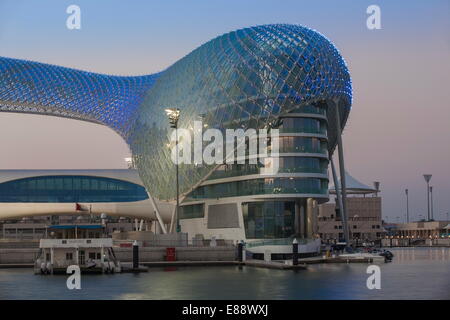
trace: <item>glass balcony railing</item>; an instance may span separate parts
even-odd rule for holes
[[[312,153],[327,154],[327,149],[325,148],[319,148],[304,146],[299,146],[295,147],[289,146],[280,146],[279,149],[279,153]],[[272,148],[267,148],[270,149]]]
[[[232,190],[222,190],[214,191],[216,190],[201,189],[209,186],[203,186],[196,190],[187,197],[187,200],[192,199],[206,199],[217,198],[232,197],[254,195],[262,195],[285,194],[311,194],[326,195],[328,191],[328,188],[301,187],[274,187],[254,188],[250,187],[246,188],[240,188]]]
[[[246,248],[252,248],[261,246],[278,245],[292,245],[293,239],[294,238],[283,238],[281,239],[264,239],[247,242],[245,244]],[[307,239],[297,239],[298,244],[301,245],[307,244]]]
[[[279,128],[279,133],[304,133],[317,134],[321,134],[325,135],[327,134],[327,130],[323,128],[319,129],[315,128],[303,128],[299,127],[297,128]]]
[[[211,180],[222,179],[232,177],[260,174],[262,169],[256,168],[254,169],[239,170],[217,171],[212,173],[207,180]],[[321,168],[299,167],[290,167],[288,168],[279,168],[277,172],[280,173],[310,173],[327,174],[327,168]]]
[[[326,115],[326,112],[324,108],[317,107],[313,106],[303,106],[293,110],[290,112],[288,113],[300,113],[315,114]]]

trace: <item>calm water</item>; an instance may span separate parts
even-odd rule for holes
[[[450,299],[450,248],[408,248],[391,250],[395,255],[393,263],[381,264],[381,290],[368,290],[366,286],[366,272],[367,264],[330,264],[309,266],[308,270],[294,271],[229,266],[211,267],[185,267],[174,269],[150,269],[149,273],[133,274],[99,275],[83,275],[81,279],[81,290],[68,290],[66,286],[66,276],[62,275],[46,276],[34,275],[31,269],[0,269],[0,299]]]

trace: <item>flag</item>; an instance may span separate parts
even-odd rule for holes
[[[88,211],[87,209],[82,206],[78,203],[75,204],[76,208],[75,207],[76,211]]]

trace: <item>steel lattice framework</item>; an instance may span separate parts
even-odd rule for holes
[[[179,127],[190,128],[195,120],[202,119],[208,126],[220,129],[233,128],[263,128],[279,116],[301,105],[320,103],[326,104],[329,123],[328,141],[330,152],[336,147],[335,109],[338,105],[343,125],[347,120],[352,100],[351,79],[345,62],[333,44],[318,32],[302,26],[278,24],[252,27],[231,32],[218,37],[204,44],[162,72],[150,76],[127,77],[103,75],[34,62],[0,57],[0,111],[32,113],[72,118],[106,125],[121,135],[129,145],[141,177],[148,191],[159,199],[172,199],[175,194],[173,179],[175,169],[170,157],[170,150],[167,146],[170,133],[164,109],[170,107],[181,108]],[[180,188],[183,193],[189,192],[214,169],[210,166],[180,165]]]

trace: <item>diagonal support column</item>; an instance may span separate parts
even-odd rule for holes
[[[176,204],[172,212],[170,225],[169,229],[169,233],[174,233],[175,223],[176,223],[175,219],[175,215],[177,210],[177,207]]]
[[[344,152],[343,148],[341,123],[339,105],[339,101],[334,101],[336,128],[337,139],[338,149],[339,165],[340,169],[340,175],[342,199],[342,205],[341,209],[342,215],[342,222],[345,241],[348,247],[349,243],[349,237],[348,220],[346,198],[346,184],[345,173],[344,156]],[[338,190],[338,185],[335,185],[335,189]]]
[[[342,213],[343,211],[343,204],[341,195],[341,191],[337,177],[336,170],[332,156],[330,156],[329,160],[330,160],[333,178],[336,193],[337,201],[336,205],[338,206],[341,213],[341,217],[343,217]],[[343,223],[343,227],[344,229],[344,225]],[[347,238],[346,241],[347,243]]]
[[[155,202],[154,199],[150,193],[148,193],[149,198],[155,211],[156,216],[162,231],[163,231],[163,234],[167,234],[167,231],[164,225],[164,223],[160,215],[160,213],[158,207],[157,207]]]

